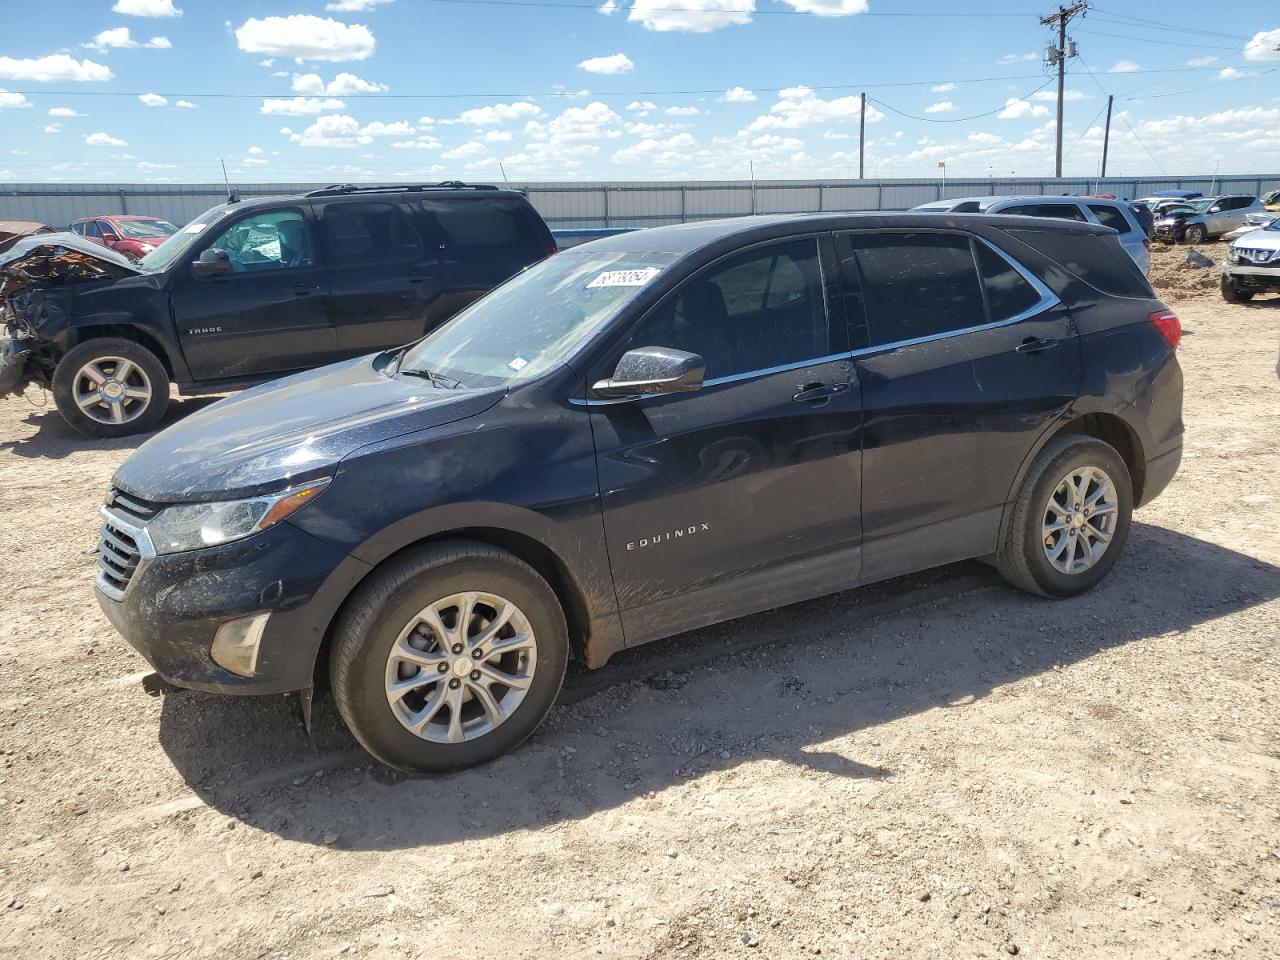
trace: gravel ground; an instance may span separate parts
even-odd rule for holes
[[[1125,559],[1097,591],[1057,604],[1013,592],[976,563],[786,609],[620,655],[605,670],[575,677],[547,725],[518,753],[464,774],[412,781],[368,763],[322,700],[310,741],[291,698],[237,700],[162,690],[100,615],[90,591],[97,507],[109,476],[134,443],[89,443],[71,433],[37,394],[0,405],[0,552],[0,762],[0,955],[29,958],[606,957],[1260,957],[1280,957],[1280,454],[1280,297],[1229,307],[1206,292],[1173,303],[1185,322],[1187,452],[1181,474],[1162,497],[1138,514]]]

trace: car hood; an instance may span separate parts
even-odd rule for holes
[[[1234,245],[1240,248],[1256,250],[1280,250],[1280,230],[1273,230],[1257,228],[1236,239]]]
[[[32,236],[19,241],[0,255],[0,278],[3,282],[3,293],[8,296],[30,286],[68,284],[138,275],[143,273],[135,263],[123,255],[72,233],[65,232]]]
[[[232,499],[267,492],[333,474],[341,460],[359,447],[477,415],[494,405],[505,394],[505,388],[469,390],[439,388],[422,379],[389,377],[379,370],[383,354],[348,361],[273,382],[216,403],[180,421],[142,444],[117,470],[111,485],[133,496],[156,503]]]

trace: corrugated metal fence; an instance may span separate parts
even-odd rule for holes
[[[612,228],[640,227],[757,213],[805,213],[862,210],[900,210],[937,199],[968,196],[1109,193],[1132,199],[1158,190],[1183,189],[1211,193],[1243,193],[1255,195],[1280,187],[1280,174],[1269,175],[1086,179],[941,179],[790,181],[578,182],[510,183],[509,188],[524,191],[552,228]],[[222,184],[0,184],[0,219],[34,220],[62,227],[79,217],[115,213],[150,214],[183,224],[227,197]],[[234,186],[241,197],[298,194],[325,184],[257,183]]]

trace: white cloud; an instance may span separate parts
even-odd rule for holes
[[[925,108],[925,113],[935,113],[954,112],[956,108],[951,100],[941,100],[930,105]]]
[[[442,145],[440,141],[434,137],[427,135],[423,135],[414,140],[391,142],[390,147],[398,149],[439,149]]]
[[[1275,60],[1280,59],[1280,28],[1257,33],[1245,46],[1243,51],[1245,59],[1256,61]]]
[[[852,138],[851,134],[829,129],[823,133],[823,139],[830,140],[847,140]]]
[[[665,114],[671,116],[694,116],[699,115],[701,111],[697,107],[691,106],[673,106],[663,109]]]
[[[745,129],[755,132],[772,129],[794,129],[807,126],[834,123],[859,117],[862,104],[860,96],[849,96],[828,100],[820,99],[809,87],[797,86],[784,89],[779,93],[779,98],[770,108],[769,114],[759,116]],[[868,103],[866,111],[866,119],[870,124],[884,119],[884,113]]]
[[[354,94],[359,94],[385,92],[389,89],[386,84],[368,81],[352,73],[341,72],[331,81],[326,84],[322,77],[315,73],[297,74],[293,75],[291,89],[297,93],[311,95],[348,96]]]
[[[1001,56],[997,59],[997,63],[1001,65],[1010,65],[1022,62],[1031,62],[1037,60],[1039,56],[1036,52],[1029,52],[1025,53],[1008,53]]]
[[[252,146],[247,149],[246,153],[251,156],[257,156],[262,155],[265,151],[260,147],[256,146]]]
[[[173,0],[118,0],[111,9],[114,13],[144,17],[176,17],[182,15],[182,10],[174,6]]]
[[[642,111],[642,115],[657,109],[657,105],[651,101],[647,101],[633,100],[628,103],[625,109],[629,111]]]
[[[1138,64],[1126,59],[1122,59],[1112,66],[1108,72],[1113,73],[1126,73],[1137,72],[1142,69]]]
[[[1246,75],[1243,72],[1233,67],[1226,67],[1219,71],[1218,75],[1218,79],[1223,80],[1231,80],[1238,79]]]
[[[260,108],[260,113],[268,115],[301,116],[316,115],[329,110],[343,109],[345,105],[342,100],[330,98],[302,97],[289,98],[270,98],[264,99]]]
[[[29,108],[34,105],[21,93],[13,92],[0,88],[0,109],[11,108]]]
[[[605,0],[597,9],[600,14],[607,16],[612,15],[618,8],[617,0]]]
[[[408,136],[415,133],[414,127],[406,121],[397,121],[388,123],[380,121],[374,121],[364,126],[360,131],[362,135],[374,137],[383,136]]]
[[[931,92],[936,93],[945,93],[950,92],[956,89],[956,84],[952,82],[948,82],[936,85],[931,87]]]
[[[393,0],[335,0],[335,2],[326,3],[324,10],[331,12],[339,12],[343,13],[352,12],[358,13],[372,11],[375,7],[393,2]]]
[[[99,131],[88,135],[84,138],[84,142],[89,145],[96,146],[127,146],[127,142],[121,139],[114,137],[103,131]]]
[[[1217,62],[1219,58],[1217,56],[1209,55],[1208,56],[1196,57],[1185,62],[1188,67],[1199,68],[1207,67]]]
[[[91,41],[81,44],[82,47],[104,53],[113,48],[122,49],[137,47],[139,43],[131,38],[129,27],[119,27],[102,31],[95,36]]]
[[[143,46],[154,49],[172,49],[172,42],[165,36],[152,36]]]
[[[586,59],[576,64],[579,68],[589,73],[604,75],[618,75],[631,72],[634,68],[634,63],[625,53],[616,53],[611,55],[601,56]]]
[[[285,16],[251,17],[234,31],[239,49],[246,53],[293,58],[300,62],[306,60],[336,62],[367,59],[373,54],[376,42],[372,33],[364,25],[343,23],[332,19],[302,14]]]
[[[510,121],[533,118],[542,115],[542,110],[534,104],[526,102],[517,102],[513,103],[497,103],[487,106],[465,110],[458,116],[458,122],[477,126],[496,125]]]
[[[1008,120],[1043,117],[1048,115],[1048,108],[1039,104],[1033,104],[1025,100],[1011,98],[1006,101],[1006,105],[997,115],[998,119]]]
[[[566,143],[588,143],[602,139],[621,136],[621,130],[616,129],[623,119],[605,104],[597,100],[584,106],[568,108],[549,122],[529,121],[525,126],[525,133],[533,140],[549,141],[561,146]]]
[[[73,108],[69,107],[53,107],[48,110],[48,115],[53,117],[74,118],[87,116],[86,114],[80,113]]]
[[[162,107],[167,106],[169,102],[166,97],[153,93],[146,93],[138,96],[139,101],[145,106],[150,107]]]
[[[81,82],[104,81],[112,79],[113,73],[107,66],[88,60],[78,61],[68,54],[54,54],[37,58],[22,58],[0,57],[0,79],[42,82],[57,82],[64,81]]]
[[[646,138],[633,145],[615,152],[610,159],[614,164],[641,164],[662,167],[667,167],[688,162],[691,158],[691,152],[699,146],[692,134],[681,132],[667,139]]]
[[[1030,99],[1034,101],[1045,102],[1056,102],[1057,98],[1056,90],[1044,90],[1035,92],[1031,95]],[[1063,97],[1064,101],[1080,101],[1088,98],[1088,95],[1079,90],[1071,89],[1065,89]]]
[[[705,33],[736,24],[740,25],[751,23],[751,14],[755,8],[755,0],[634,0],[628,16],[629,22],[639,22],[648,30],[659,32],[686,32]]]
[[[175,102],[175,106],[178,108],[187,109],[197,109],[196,105],[191,101],[184,99],[180,99]]]
[[[52,123],[46,125],[43,129],[44,134],[58,134],[62,132],[62,124]]]
[[[287,131],[291,142],[307,147],[351,148],[372,143],[372,137],[361,132],[359,123],[354,117],[343,115],[326,115],[319,117],[301,133],[295,133],[286,128],[282,132]]]
[[[789,6],[799,12],[810,13],[819,16],[849,16],[867,12],[869,8],[867,0],[782,0]]]
[[[249,166],[261,166],[269,163],[270,162],[266,159],[255,157],[245,157],[240,161],[242,165]]]
[[[720,99],[725,102],[734,102],[741,103],[754,102],[759,98],[750,90],[741,86],[735,86],[725,91]]]
[[[512,135],[509,131],[501,130],[492,130],[486,132],[482,138],[486,143],[507,142],[512,141]]]
[[[442,154],[442,158],[448,160],[456,160],[471,159],[488,156],[490,150],[483,143],[473,140],[447,151]]]

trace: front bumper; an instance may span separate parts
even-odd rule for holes
[[[144,556],[122,591],[99,577],[94,590],[106,617],[117,631],[167,680],[178,686],[217,693],[258,694],[287,692],[312,686],[315,658],[336,606],[354,581],[350,568],[363,565],[285,521],[259,534],[229,544],[176,554]],[[242,677],[215,663],[210,652],[217,628],[230,621],[262,613],[271,613],[259,645],[254,676]]]
[[[1259,266],[1223,262],[1222,269],[1224,277],[1230,278],[1236,288],[1245,291],[1257,292],[1280,291],[1280,262],[1269,265]]]
[[[1157,225],[1153,230],[1153,238],[1169,242],[1173,242],[1180,241],[1185,234],[1185,224],[1170,226],[1165,226]]]

